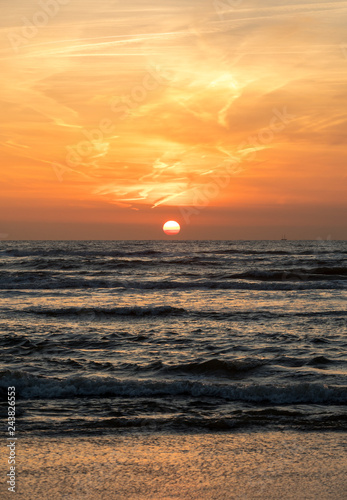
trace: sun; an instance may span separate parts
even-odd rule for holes
[[[180,225],[175,221],[169,220],[171,221],[167,221],[163,226],[163,231],[168,235],[175,235],[179,233],[180,231]]]

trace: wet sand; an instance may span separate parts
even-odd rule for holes
[[[112,435],[96,437],[18,437],[16,495],[22,499],[84,499],[149,500],[190,499],[194,500],[271,499],[284,499],[341,500],[346,498],[347,484],[347,435],[342,433],[254,432],[238,432],[214,434],[147,434]],[[5,477],[8,467],[2,455],[0,496],[4,499],[15,498],[7,489]]]

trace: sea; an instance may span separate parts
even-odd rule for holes
[[[7,388],[14,385],[16,393],[16,432],[23,435],[71,435],[164,432],[178,433],[242,430],[268,430],[341,431],[347,428],[347,331],[346,324],[347,270],[347,241],[181,241],[167,239],[159,241],[2,241],[0,248],[0,334],[1,350],[0,379],[2,415],[7,418]]]

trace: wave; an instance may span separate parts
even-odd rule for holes
[[[47,258],[43,257],[17,261],[15,265],[20,269],[21,267],[26,268],[30,268],[34,270],[44,270],[48,269],[57,270],[71,270],[80,269],[83,265],[80,259],[76,258],[74,259],[69,256],[68,258]]]
[[[335,265],[326,265],[313,268],[294,267],[298,262],[287,262],[285,268],[279,269],[252,269],[237,273],[230,273],[230,269],[234,267],[235,263],[220,259],[208,260],[202,257],[179,258],[171,259],[166,258],[150,259],[126,257],[122,258],[93,259],[73,257],[69,257],[49,258],[44,257],[17,261],[15,269],[0,271],[0,277],[9,282],[20,279],[34,279],[38,277],[49,277],[56,278],[61,275],[60,271],[66,271],[68,275],[75,271],[75,276],[81,275],[91,278],[99,276],[104,276],[109,279],[113,277],[115,273],[123,275],[126,271],[129,275],[137,268],[146,270],[153,268],[157,271],[175,272],[175,277],[194,277],[198,278],[207,277],[211,280],[251,280],[268,282],[273,281],[314,281],[347,280],[347,267]],[[195,273],[188,272],[187,268],[194,268]],[[203,271],[198,268],[210,268],[212,272],[207,269]],[[340,260],[340,265],[345,260]]]
[[[324,356],[317,356],[309,360],[307,364],[315,366],[316,365],[324,365],[333,363],[334,362],[330,359]]]
[[[156,361],[147,365],[142,365],[135,363],[124,363],[119,366],[120,369],[124,369],[131,372],[155,372],[163,375],[174,374],[183,375],[188,374],[202,376],[232,377],[238,374],[241,374],[252,371],[267,364],[267,360],[263,359],[251,358],[228,360],[223,360],[216,358],[204,361],[197,361],[188,363],[166,364],[160,361]]]
[[[47,256],[52,257],[66,256],[67,254],[70,256],[87,257],[116,257],[139,256],[159,256],[166,252],[155,250],[106,250],[75,248],[66,247],[60,248],[48,248],[46,246],[41,248],[12,248],[2,250],[3,254],[13,257],[32,257],[37,256],[41,257],[43,253]],[[276,250],[262,250],[240,249],[219,249],[208,251],[203,249],[195,253],[214,255],[267,255],[295,255],[296,251]],[[311,252],[303,252],[302,255],[309,255]]]
[[[347,386],[335,386],[317,383],[260,384],[252,383],[205,383],[200,381],[136,380],[97,376],[93,377],[77,376],[71,376],[63,379],[38,376],[25,372],[8,370],[0,372],[0,389],[5,395],[8,386],[15,386],[18,396],[24,399],[46,399],[88,397],[122,397],[131,398],[159,396],[163,397],[182,396],[197,398],[205,397],[216,398],[227,401],[238,401],[267,404],[300,404],[347,405]]]
[[[185,290],[196,289],[219,290],[289,290],[344,289],[345,285],[340,278],[336,278],[329,280],[310,280],[303,277],[297,280],[283,279],[276,280],[272,279],[256,279],[250,275],[246,277],[255,281],[244,281],[240,278],[234,277],[231,281],[204,280],[204,279],[188,281],[184,280],[180,281],[176,279],[170,280],[145,280],[140,281],[132,280],[122,280],[114,279],[108,275],[104,278],[86,277],[76,277],[60,275],[54,275],[50,276],[48,272],[41,271],[41,273],[31,273],[25,276],[19,273],[5,276],[0,272],[0,290],[48,290],[75,289],[97,289],[95,288],[107,289],[142,290],[172,290],[176,289]]]
[[[265,281],[280,281],[295,280],[310,281],[315,280],[320,281],[328,279],[339,280],[347,280],[347,267],[319,267],[310,269],[308,268],[266,270],[253,270],[226,276],[227,279],[247,279]]]
[[[307,256],[311,255],[313,256],[325,254],[329,255],[340,254],[345,255],[347,252],[342,250],[322,249],[313,248],[310,250],[303,250],[301,251],[295,248],[286,250],[279,250],[281,249],[274,250],[258,249],[260,250],[250,249],[240,249],[235,248],[231,249],[219,249],[208,251],[203,252],[207,254],[226,255],[271,255],[288,255],[293,256],[302,255]]]
[[[316,356],[311,358],[307,358],[288,356],[281,356],[278,358],[273,360],[274,365],[287,366],[296,368],[304,366],[314,366],[321,367],[327,365],[333,364],[340,361],[336,360],[330,359],[325,356],[321,355],[322,356]]]
[[[99,316],[130,316],[141,317],[146,316],[179,315],[187,312],[184,308],[180,308],[168,306],[154,306],[146,307],[134,306],[132,307],[116,307],[112,308],[102,307],[75,307],[43,309],[41,308],[32,308],[24,309],[24,312],[38,315],[55,316],[81,316],[85,315],[88,316],[94,315]]]
[[[131,271],[135,268],[149,268],[154,267],[157,269],[159,265],[164,268],[176,266],[188,267],[192,266],[197,267],[217,267],[224,264],[215,260],[202,260],[198,258],[162,259],[146,259],[132,258],[128,256],[127,258],[109,258],[105,260],[100,260],[94,259],[91,263],[91,258],[83,259],[77,257],[73,258],[38,258],[26,260],[21,260],[16,262],[16,270],[12,271],[5,271],[4,276],[8,276],[10,281],[11,276],[23,276],[32,274],[35,275],[39,271],[52,271],[52,276],[54,271],[69,271],[82,270],[81,274],[86,274],[92,276],[100,275],[109,276],[111,271],[117,271],[127,269]],[[196,278],[201,275],[195,273]],[[175,273],[177,276],[177,271],[175,268]]]
[[[273,429],[279,427],[282,431],[284,427],[305,430],[346,430],[347,414],[340,413],[334,414],[325,407],[324,412],[311,413],[307,410],[303,411],[275,407],[273,408],[229,411],[226,415],[202,415],[186,413],[165,415],[156,414],[149,416],[142,415],[131,417],[123,415],[111,416],[102,420],[84,421],[83,429],[95,430],[95,428],[140,428],[146,431],[180,430],[191,432],[198,430],[226,431],[238,428],[244,428],[255,427],[259,428],[269,427]],[[295,443],[289,450],[293,456],[299,444]]]
[[[295,255],[296,252],[294,250],[293,252],[284,250],[260,250],[242,249],[238,249],[235,248],[231,249],[218,250],[208,251],[203,252],[207,254],[228,255],[282,255]]]
[[[26,314],[31,314],[58,317],[71,316],[76,316],[80,318],[84,316],[89,319],[94,316],[98,318],[115,316],[116,317],[128,316],[132,317],[188,315],[200,318],[205,318],[215,320],[227,320],[247,318],[262,319],[273,319],[299,317],[311,318],[322,317],[342,317],[347,316],[347,311],[343,310],[325,310],[315,311],[293,312],[278,311],[274,312],[260,309],[242,310],[230,309],[232,310],[208,310],[188,309],[180,307],[166,306],[132,306],[110,307],[101,307],[97,306],[91,307],[62,307],[52,308],[32,307],[24,308],[20,312]]]
[[[50,248],[45,246],[44,248],[4,249],[1,254],[13,257],[32,257],[36,256],[41,257],[43,253],[45,256],[54,257],[65,256],[93,258],[98,257],[126,257],[137,256],[141,257],[161,255],[162,251],[148,249],[146,250],[98,250],[78,248],[72,249],[67,247],[63,248]]]
[[[225,260],[224,257],[233,256],[239,257],[246,256],[260,256],[265,258],[288,257],[296,259],[301,256],[314,257],[325,256],[331,258],[335,256],[340,259],[347,255],[346,248],[344,242],[331,242],[327,245],[314,244],[302,249],[302,243],[292,242],[284,247],[279,245],[275,242],[265,246],[260,242],[247,242],[233,243],[231,248],[225,248],[226,242],[169,242],[159,241],[147,242],[143,241],[139,242],[132,241],[126,242],[97,241],[81,242],[74,241],[60,242],[41,241],[33,243],[29,242],[9,242],[3,243],[0,249],[0,255],[11,258],[12,262],[22,258],[26,261],[35,260],[60,259],[73,258],[95,261],[112,258],[127,259],[141,259],[152,258],[156,260],[167,259],[167,264],[173,264],[181,262],[182,265],[202,262],[207,259],[218,260]],[[35,263],[40,266],[40,261]]]
[[[160,371],[164,373],[184,373],[196,375],[205,375],[232,376],[238,373],[251,371],[266,364],[266,360],[249,358],[244,359],[226,360],[222,360],[216,358],[205,361],[186,363],[168,366],[163,366]]]
[[[324,408],[324,412],[313,412],[293,410],[285,410],[277,407],[265,409],[229,411],[226,415],[200,415],[195,411],[193,415],[184,408],[178,414],[171,411],[169,415],[156,414],[154,407],[152,415],[134,415],[133,405],[125,415],[122,411],[112,411],[98,419],[94,414],[92,418],[80,415],[78,419],[74,419],[74,428],[72,429],[70,419],[61,420],[59,410],[55,409],[57,422],[54,422],[52,409],[50,406],[50,420],[29,421],[21,420],[21,429],[56,437],[60,434],[68,433],[77,436],[83,436],[87,433],[92,435],[111,429],[115,429],[140,432],[168,432],[173,433],[177,432],[194,433],[202,431],[222,432],[237,429],[248,429],[252,428],[277,430],[292,429],[310,431],[316,430],[323,431],[345,431],[347,423],[347,418],[345,414],[335,413]],[[286,451],[293,456],[298,448],[298,443],[292,443]],[[128,457],[117,452],[119,459],[126,461]]]

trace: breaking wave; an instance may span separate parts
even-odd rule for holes
[[[212,383],[196,381],[137,380],[98,376],[94,377],[73,376],[62,379],[51,377],[36,376],[26,372],[8,370],[0,372],[0,387],[2,391],[7,393],[7,386],[16,386],[19,397],[26,399],[34,398],[39,399],[87,397],[124,397],[129,398],[162,396],[187,396],[195,398],[207,397],[218,398],[228,401],[239,401],[268,404],[300,404],[343,405],[347,404],[347,387],[327,385],[320,383],[261,384],[257,383]]]

